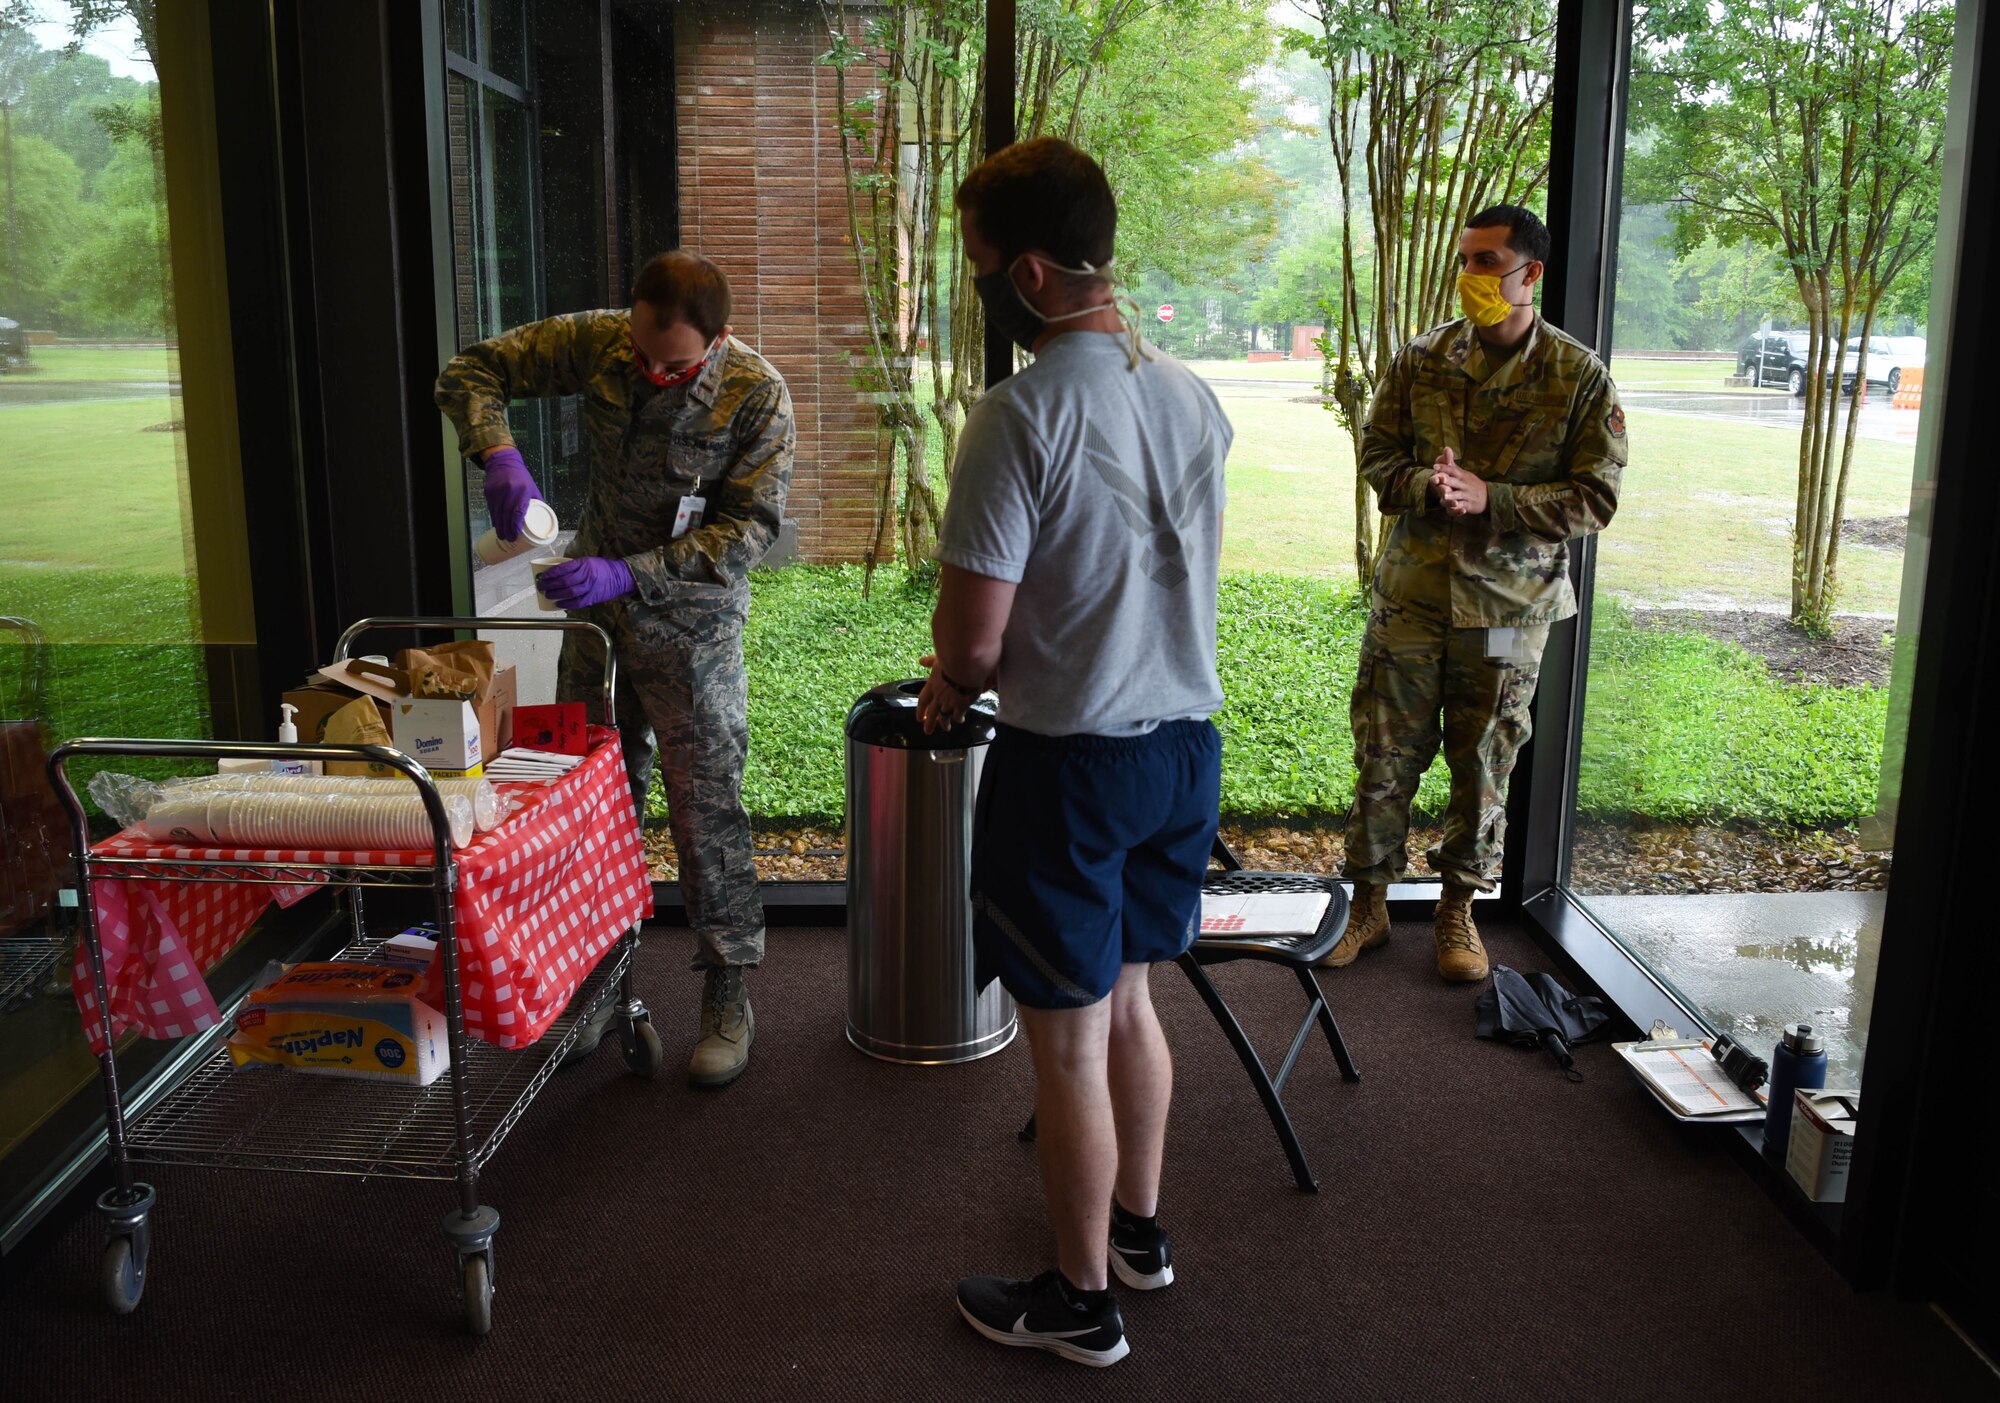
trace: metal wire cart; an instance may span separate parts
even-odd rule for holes
[[[651,1078],[662,1064],[661,1044],[632,983],[637,921],[618,934],[538,1042],[511,1052],[468,1036],[454,896],[462,876],[445,805],[426,768],[392,747],[79,738],[56,748],[47,769],[73,828],[83,944],[95,997],[88,1015],[103,1038],[99,1061],[107,1108],[108,1147],[117,1183],[97,1200],[106,1238],[101,1275],[106,1302],[119,1314],[135,1309],[145,1286],[155,1189],[134,1175],[138,1162],[457,1182],[459,1199],[441,1224],[462,1278],[466,1322],[475,1336],[491,1329],[497,1211],[480,1200],[479,1175],[568,1053],[591,1017],[613,1000],[622,1051],[633,1073]],[[95,883],[108,880],[282,887],[321,882],[341,888],[351,921],[351,940],[336,958],[365,960],[382,942],[366,928],[362,893],[370,887],[430,892],[441,948],[449,1071],[425,1088],[235,1067],[224,1042],[233,1009],[206,1036],[217,1045],[196,1071],[143,1112],[128,1119],[117,1073],[115,1031]],[[90,847],[84,810],[64,766],[80,757],[368,761],[391,767],[414,784],[429,818],[432,846],[427,854],[317,854],[328,861],[270,861],[300,854],[234,853],[228,859],[122,856]],[[604,715],[610,717],[616,667],[606,630],[580,619],[363,619],[341,637],[335,661],[344,661],[356,636],[370,629],[590,629],[605,644]]]

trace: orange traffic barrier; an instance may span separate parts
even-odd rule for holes
[[[1920,409],[1922,404],[1924,371],[1922,367],[1912,367],[1901,370],[1897,389],[1892,397],[1892,407],[1899,409]]]

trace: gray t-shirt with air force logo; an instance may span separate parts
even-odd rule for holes
[[[1043,735],[1136,735],[1167,721],[1208,718],[1223,702],[1216,666],[1217,585],[1225,461],[1234,432],[1211,390],[1187,368],[1151,345],[1135,369],[1123,333],[1069,332],[1049,343],[1032,364],[986,394],[966,417],[937,555],[952,566],[1018,585],[999,666],[1000,719],[1009,725]]]

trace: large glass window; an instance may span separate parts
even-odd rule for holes
[[[1119,271],[1147,335],[1209,379],[1236,426],[1224,567],[1225,791],[1232,840],[1262,866],[1336,870],[1353,773],[1346,711],[1381,520],[1354,477],[1354,445],[1372,381],[1407,336],[1451,317],[1456,235],[1469,209],[1506,200],[1539,207],[1546,182],[1554,7],[1534,4],[1476,23],[1430,7],[1233,1],[1203,6],[1018,7],[1016,134],[1065,134],[1103,161],[1120,199]],[[983,322],[961,258],[951,191],[985,150],[984,5],[725,0],[620,4],[609,27],[550,24],[565,0],[528,0],[529,76],[520,98],[538,119],[539,247],[529,256],[550,270],[589,239],[624,261],[591,283],[543,273],[537,315],[622,302],[636,260],[675,242],[717,258],[736,289],[735,331],[787,377],[798,422],[788,533],[756,579],[748,631],[752,733],[745,797],[758,821],[764,877],[842,877],[842,714],[862,690],[911,673],[927,639],[934,543],[960,424],[984,385]],[[478,150],[471,92],[495,81],[471,36],[500,33],[483,0],[465,0],[452,23],[454,227],[460,246],[460,338],[487,334],[480,271],[531,236],[485,213],[510,180]],[[519,565],[507,586],[477,590],[487,612],[534,607]],[[1419,851],[1445,799],[1441,767],[1419,796]],[[596,62],[572,50],[609,33]]]
[[[1829,1086],[1858,1086],[1888,879],[1902,732],[1890,699],[1912,662],[1926,524],[1913,478],[1923,408],[1930,285],[1953,13],[1950,4],[1732,3],[1730,24],[1710,23],[1705,9],[1662,4],[1637,11],[1611,364],[1628,412],[1632,457],[1617,518],[1599,542],[1569,884],[1599,922],[1709,1023],[1767,1053],[1785,1023],[1812,1022],[1829,1038]]]
[[[6,464],[7,505],[0,513],[0,1228],[16,1203],[10,1195],[44,1171],[25,1147],[97,1077],[68,987],[77,930],[56,895],[72,883],[70,830],[43,773],[49,749],[74,735],[204,738],[238,725],[230,677],[251,637],[224,290],[213,280],[213,133],[182,18],[156,26],[152,9],[43,0],[0,17],[0,460]],[[96,766],[75,765],[71,777],[81,789]]]

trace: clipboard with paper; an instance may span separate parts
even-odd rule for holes
[[[1763,1119],[1766,1103],[1761,1095],[1741,1089],[1713,1056],[1707,1040],[1680,1038],[1651,1038],[1644,1041],[1613,1043],[1614,1050],[1633,1070],[1641,1084],[1677,1120],[1692,1123],[1732,1123]]]

